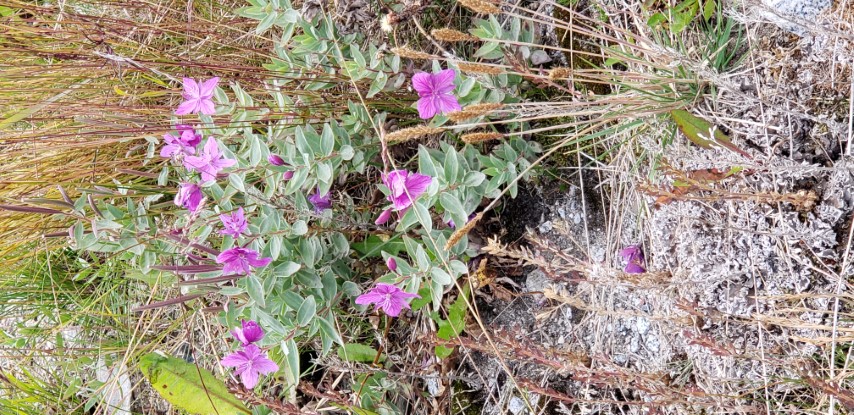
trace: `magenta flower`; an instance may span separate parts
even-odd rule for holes
[[[375,310],[382,309],[388,316],[397,317],[403,309],[407,309],[411,308],[406,300],[412,298],[421,298],[420,295],[408,293],[391,284],[379,283],[376,287],[366,293],[359,296],[355,302],[360,305],[376,304]]]
[[[215,112],[215,106],[212,100],[213,95],[220,77],[215,77],[199,83],[190,78],[183,78],[183,95],[184,101],[178,107],[175,113],[178,115],[184,115],[194,113],[200,113],[212,116]]]
[[[219,215],[225,229],[221,230],[219,233],[223,235],[230,235],[236,239],[247,229],[247,223],[244,215],[244,211],[241,206],[237,211],[227,215],[223,214]]]
[[[253,250],[239,247],[235,247],[225,251],[216,257],[216,263],[224,264],[223,273],[227,275],[232,274],[245,275],[251,273],[251,267],[259,268],[268,265],[272,260],[272,258],[258,258],[259,254]]]
[[[286,171],[285,173],[284,171],[283,177],[282,177],[284,181],[287,181],[293,178],[294,174],[294,171]]]
[[[385,223],[390,219],[392,211],[391,209],[386,209],[379,215],[375,221],[375,225],[381,225]]]
[[[268,157],[268,162],[273,165],[276,166],[282,166],[286,165],[285,161],[279,156],[275,154],[270,154]]]
[[[417,103],[419,115],[422,119],[429,119],[440,113],[443,114],[462,110],[458,102],[456,97],[451,93],[454,89],[455,72],[451,69],[447,69],[435,74],[423,72],[413,75],[412,80],[413,87],[418,93],[420,98]]]
[[[311,195],[308,199],[312,204],[314,208],[315,213],[320,214],[324,210],[331,209],[332,205],[331,201],[330,194],[320,195],[319,188],[316,193]]]
[[[174,136],[168,133],[163,136],[166,145],[162,148],[160,153],[161,157],[170,158],[179,154],[190,155],[195,154],[195,149],[202,139],[201,135],[196,133],[190,125],[178,124],[175,129],[179,132],[179,136]]]
[[[264,332],[256,322],[251,320],[249,321],[241,320],[241,327],[235,329],[230,333],[244,346],[261,340],[264,336]]]
[[[623,271],[630,274],[637,274],[646,272],[645,267],[645,259],[641,247],[637,245],[631,245],[620,251],[620,256],[628,262]]]
[[[256,346],[252,344],[246,344],[243,348],[227,356],[221,360],[221,364],[226,367],[236,367],[235,375],[239,375],[242,383],[248,389],[252,389],[257,385],[260,374],[266,375],[278,371],[278,365],[267,357],[266,353],[262,351]]]
[[[411,173],[405,170],[395,170],[382,177],[384,183],[391,191],[388,200],[393,203],[394,210],[400,211],[404,211],[410,207],[415,199],[425,192],[427,188],[432,182],[432,177],[416,173]]]
[[[387,261],[386,260],[386,264],[390,271],[394,272],[397,268],[397,264],[395,259],[393,257],[389,257]]]
[[[197,171],[201,173],[202,181],[205,182],[214,181],[219,171],[225,168],[233,166],[237,161],[223,158],[217,142],[213,137],[209,137],[200,156],[188,156],[184,158],[184,166],[188,169]]]
[[[178,206],[188,209],[191,213],[195,213],[199,208],[204,197],[200,187],[192,183],[181,183],[175,198],[174,203]]]

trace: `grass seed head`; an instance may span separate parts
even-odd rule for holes
[[[395,131],[384,136],[387,143],[399,143],[408,141],[431,134],[441,133],[444,129],[435,127],[421,126],[416,126]]]
[[[480,39],[476,37],[460,31],[448,28],[441,28],[439,29],[433,29],[431,32],[432,36],[438,40],[448,42],[476,41]]]
[[[459,69],[467,73],[479,73],[491,75],[501,75],[504,71],[502,68],[488,65],[465,62],[462,62],[458,64]]]
[[[503,134],[495,132],[478,132],[465,134],[460,137],[462,141],[469,144],[473,144],[488,141],[502,138]]]

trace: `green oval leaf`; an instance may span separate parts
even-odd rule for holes
[[[175,406],[191,414],[204,415],[248,415],[252,412],[239,400],[229,393],[224,383],[208,371],[184,360],[170,357],[163,356],[157,353],[149,353],[141,358],[139,367],[146,378],[162,397]]]

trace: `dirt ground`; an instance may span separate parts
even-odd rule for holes
[[[715,75],[719,99],[698,104],[698,113],[727,132],[735,144],[751,154],[751,160],[726,149],[710,150],[688,145],[683,137],[662,150],[656,135],[635,137],[643,146],[661,155],[673,173],[653,175],[641,165],[633,175],[594,169],[580,178],[575,169],[564,169],[558,179],[527,187],[495,220],[503,224],[497,258],[489,258],[498,278],[477,293],[478,312],[496,344],[507,347],[507,355],[477,347],[462,348],[459,374],[474,380],[469,386],[482,402],[482,413],[696,413],[707,410],[729,413],[805,413],[827,404],[830,395],[808,393],[815,377],[842,376],[842,389],[851,375],[829,369],[829,358],[849,363],[853,330],[850,296],[852,187],[854,176],[850,147],[852,37],[836,30],[852,27],[848,6],[838,3],[814,15],[800,9],[812,21],[806,27],[758,22],[770,11],[745,10],[747,45],[739,69]],[[638,243],[645,253],[647,274],[625,274],[619,250]],[[664,200],[652,189],[669,189],[686,175],[704,185]],[[620,153],[610,165],[637,163],[633,154]],[[486,336],[475,333],[475,343],[484,343]]]

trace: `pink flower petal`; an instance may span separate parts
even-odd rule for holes
[[[259,379],[259,375],[257,371],[253,370],[255,368],[251,368],[247,370],[240,374],[241,381],[247,389],[253,389],[257,384]]]
[[[196,99],[199,95],[199,86],[194,79],[185,77],[182,81],[183,81],[183,87],[185,98],[188,99],[191,97]]]
[[[456,97],[450,94],[442,94],[435,99],[434,104],[438,107],[438,111],[444,114],[459,111],[462,109]]]
[[[209,137],[204,147],[205,153],[209,154],[212,159],[219,157],[220,153],[217,141],[211,137]]]
[[[418,173],[414,173],[407,177],[405,185],[411,199],[415,199],[425,192],[430,184],[432,183],[432,177],[427,175],[423,175]]]
[[[391,215],[391,209],[386,209],[379,215],[375,221],[375,225],[381,225],[385,223],[390,219]]]
[[[254,360],[253,369],[262,374],[266,374],[275,373],[279,368],[277,364],[265,357],[263,358],[257,358]]]
[[[433,89],[434,93],[438,93],[445,94],[450,93],[455,87],[453,83],[456,75],[455,71],[452,69],[441,70],[439,73],[433,75]]]
[[[199,96],[202,98],[208,98],[208,99],[212,97],[215,89],[220,79],[219,77],[214,77],[207,80],[202,83],[199,87]]]
[[[215,106],[212,100],[208,99],[201,99],[199,102],[199,109],[198,111],[202,114],[209,115],[213,115],[216,113]]]
[[[643,267],[637,264],[631,262],[624,267],[624,272],[628,273],[629,274],[636,274],[645,273],[646,271]]]
[[[183,102],[179,105],[175,112],[176,115],[185,115],[193,113],[198,111],[197,106],[199,100],[191,99]]]
[[[226,367],[237,367],[247,362],[246,357],[242,353],[238,351],[231,354],[223,358],[220,363]]]
[[[413,87],[419,94],[421,96],[429,95],[433,93],[433,88],[432,75],[423,71],[412,76],[412,83]]]
[[[373,291],[370,291],[357,297],[355,303],[359,305],[366,305],[382,301],[385,297],[384,295]]]
[[[419,113],[419,117],[423,119],[429,119],[433,118],[436,114],[438,110],[434,104],[432,97],[423,97],[418,100],[417,104],[417,108]]]

